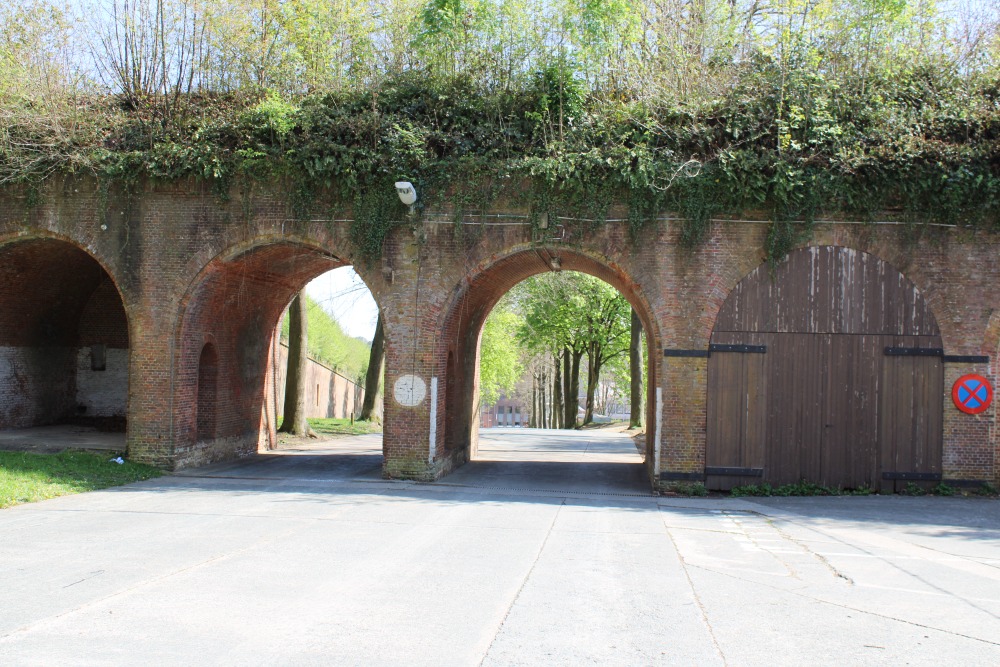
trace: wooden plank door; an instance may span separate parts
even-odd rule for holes
[[[768,373],[769,393],[764,480],[774,485],[791,484],[806,479],[814,482],[820,473],[821,450],[824,421],[822,411],[829,351],[828,336],[805,333],[783,333],[769,335]]]
[[[911,483],[927,489],[940,481],[942,468],[943,412],[943,365],[941,356],[884,356],[882,362],[882,383],[879,430],[881,471],[879,477],[880,488],[886,492],[902,491]],[[935,336],[906,337],[884,336],[885,347],[926,349],[940,346],[940,338]]]
[[[873,488],[876,482],[878,463],[878,417],[880,376],[878,369],[883,353],[880,336],[852,335],[835,335],[829,337],[829,348],[826,385],[824,389],[822,454],[820,483],[831,488]]]
[[[761,480],[756,471],[763,471],[766,431],[768,390],[765,353],[715,352],[708,366],[708,394],[714,398],[708,402],[706,466],[706,486],[714,490],[726,490],[741,485],[757,483]],[[712,337],[713,343],[725,345],[762,345],[762,335],[743,333],[722,333]],[[725,472],[739,474],[719,474]]]

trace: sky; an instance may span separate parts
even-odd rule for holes
[[[349,265],[328,272],[311,281],[306,288],[307,293],[321,305],[325,311],[334,317],[348,335],[362,338],[370,342],[374,336],[378,313],[378,308],[370,292],[365,284]]]

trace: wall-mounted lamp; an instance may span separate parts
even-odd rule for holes
[[[408,207],[411,214],[414,212],[414,205],[417,200],[417,194],[414,186],[410,182],[402,181],[395,183],[397,194],[401,202]]]
[[[561,259],[557,256],[553,256],[550,261],[550,265],[553,271],[557,272],[561,271]]]

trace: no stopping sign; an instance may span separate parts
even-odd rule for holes
[[[952,393],[953,402],[960,411],[969,414],[977,414],[987,410],[993,398],[993,389],[988,380],[979,375],[970,374],[960,377],[953,386]]]

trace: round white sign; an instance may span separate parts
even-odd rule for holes
[[[426,395],[426,383],[420,378],[413,375],[403,375],[395,381],[393,394],[396,401],[400,404],[406,407],[414,407],[420,404],[424,399]]]

